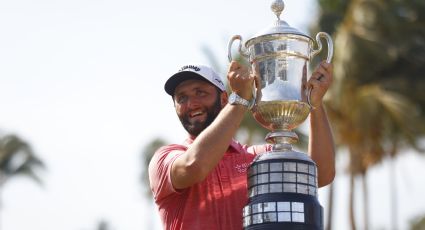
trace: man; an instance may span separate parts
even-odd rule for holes
[[[169,78],[165,84],[165,91],[172,96],[176,112],[183,126],[189,134],[189,138],[181,145],[174,144],[162,147],[154,155],[149,166],[149,176],[151,188],[162,220],[164,229],[229,230],[242,230],[242,209],[247,202],[247,186],[246,169],[255,156],[268,150],[268,145],[246,147],[232,139],[238,129],[252,98],[252,93],[255,76],[249,73],[248,68],[232,61],[229,68],[227,77],[233,96],[239,97],[239,100],[228,103],[228,96],[223,83],[216,73],[208,67],[200,65],[190,65],[183,67],[180,71]],[[329,184],[333,180],[335,172],[334,161],[334,147],[332,135],[322,103],[322,99],[332,81],[332,68],[330,64],[322,63],[312,75],[308,83],[308,87],[312,87],[311,102],[314,107],[310,114],[311,125],[309,149],[309,153],[318,166],[318,181],[319,187]]]

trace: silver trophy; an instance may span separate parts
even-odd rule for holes
[[[270,7],[277,17],[277,21],[270,27],[245,42],[240,35],[233,36],[228,45],[228,53],[229,61],[232,61],[232,45],[234,41],[239,40],[238,52],[252,64],[251,69],[257,73],[256,96],[256,101],[252,111],[254,118],[264,127],[271,131],[266,137],[267,142],[272,143],[272,151],[259,155],[250,166],[248,170],[248,192],[249,200],[243,211],[243,225],[245,230],[270,229],[295,229],[300,230],[323,229],[323,209],[317,200],[317,166],[306,154],[292,150],[292,144],[298,141],[297,134],[291,130],[302,124],[308,116],[312,107],[310,101],[311,89],[307,88],[307,71],[309,61],[322,50],[321,37],[327,41],[328,52],[326,61],[330,62],[333,55],[333,44],[331,38],[327,33],[319,32],[316,37],[317,48],[314,48],[314,39],[290,26],[284,21],[280,19],[280,15],[284,8],[283,0],[276,0]]]

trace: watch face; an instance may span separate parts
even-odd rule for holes
[[[249,105],[249,102],[239,96],[235,93],[232,93],[229,97],[229,104],[235,105],[236,104],[247,106]]]
[[[229,102],[230,104],[234,104],[236,101],[236,94],[232,93],[231,93],[229,98]]]

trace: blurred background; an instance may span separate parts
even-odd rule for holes
[[[148,186],[146,166],[155,149],[162,144],[182,142],[187,136],[175,114],[171,99],[163,90],[164,81],[182,65],[189,63],[211,64],[224,78],[227,66],[227,42],[233,34],[240,34],[246,40],[273,23],[275,19],[269,8],[272,1],[217,0],[213,1],[183,0],[179,1],[89,0],[2,0],[0,4],[0,230],[111,230],[162,229]],[[421,0],[287,0],[282,18],[292,26],[314,37],[319,30],[332,34],[335,46],[334,65],[334,83],[325,101],[337,145],[337,175],[333,184],[319,190],[319,199],[325,210],[326,229],[394,230],[425,229],[425,143],[424,139],[425,77],[425,2]],[[248,114],[238,135],[239,141],[247,143],[263,143],[265,132]],[[308,137],[308,127],[302,127],[298,133]],[[312,70],[321,58],[311,61]],[[306,149],[304,141],[297,148]]]

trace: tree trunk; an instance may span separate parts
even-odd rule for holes
[[[1,219],[2,215],[1,214],[2,214],[3,202],[2,203],[3,199],[2,200],[3,196],[3,186],[6,181],[6,176],[0,171],[0,230],[3,229],[2,226],[3,222],[2,221],[2,217]]]
[[[368,230],[369,228],[369,201],[368,203],[369,198],[367,180],[367,172],[363,172],[362,174],[362,178],[363,196],[363,205],[364,213],[363,211],[364,219],[364,230]]]
[[[2,229],[2,217],[1,219],[2,215],[2,211],[1,213],[3,205],[2,202],[2,187],[0,184],[0,230]]]
[[[326,230],[332,230],[332,226],[333,210],[334,190],[334,183],[331,183],[329,188],[328,201],[328,214],[327,212],[328,217],[327,220],[328,220],[326,228]]]
[[[2,215],[1,214],[2,214],[3,202],[2,204],[3,198],[2,200],[3,196],[3,185],[5,181],[5,178],[1,172],[0,171],[0,230],[2,229],[2,217],[1,219]]]
[[[350,184],[349,201],[349,216],[351,228],[351,230],[356,230],[355,216],[354,209],[354,195],[355,177],[354,172],[350,172]]]
[[[397,193],[396,178],[395,171],[395,167],[394,163],[395,159],[391,157],[390,161],[390,165],[389,170],[390,170],[389,174],[390,176],[390,180],[391,208],[391,229],[395,230],[398,229],[398,212]]]

